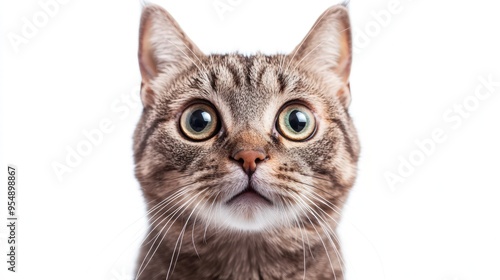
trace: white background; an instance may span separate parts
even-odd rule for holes
[[[499,1],[461,1],[399,0],[396,11],[387,8],[391,0],[353,1],[350,7],[356,48],[351,80],[353,100],[351,110],[362,141],[362,152],[357,183],[346,208],[340,232],[346,259],[348,280],[500,280],[500,86],[495,87],[490,96],[478,102],[473,95],[481,85],[480,77],[500,81]],[[135,100],[140,79],[136,57],[140,6],[138,1],[96,1],[70,0],[63,4],[19,46],[14,46],[9,39],[14,35],[21,36],[27,20],[33,23],[33,17],[44,11],[38,1],[2,1],[0,5],[0,42],[1,178],[0,279],[95,279],[118,280],[131,279],[137,251],[137,239],[144,231],[144,209],[142,197],[134,177],[131,145],[132,133],[140,113],[140,104]],[[191,38],[206,52],[289,52],[298,44],[320,14],[335,1],[283,1],[246,0],[168,1],[157,1],[172,14]],[[15,164],[19,169],[18,273],[7,272],[6,255],[6,172],[6,164]],[[99,129],[99,122],[112,121],[112,128],[92,150],[59,179],[53,169],[55,162],[66,164],[68,149],[74,149],[86,139],[83,131]],[[401,158],[408,159],[413,155],[418,162],[411,175],[405,174],[404,181],[391,187],[385,177],[388,172],[398,175]],[[431,137],[435,129],[441,129],[447,139],[422,158],[415,142]],[[443,118],[443,114],[459,115],[448,111],[465,100],[470,111],[460,124]],[[232,3],[234,7],[221,15],[214,7],[214,3]],[[376,22],[374,14],[390,13],[390,18]]]

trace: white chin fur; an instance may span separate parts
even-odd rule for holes
[[[202,211],[204,218],[213,226],[230,230],[249,231],[264,231],[273,229],[284,226],[290,226],[297,217],[297,212],[289,209],[281,209],[274,206],[261,206],[229,205],[217,205],[211,212],[207,211]]]

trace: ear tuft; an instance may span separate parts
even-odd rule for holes
[[[343,7],[349,8],[350,2],[350,0],[346,0],[344,1],[339,5],[345,6]]]

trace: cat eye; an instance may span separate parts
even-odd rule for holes
[[[180,127],[185,136],[191,139],[191,140],[200,141],[206,140],[214,136],[217,131],[219,127],[218,121],[218,117],[216,111],[210,105],[202,103],[198,103],[190,106],[182,114],[180,120]]]
[[[278,117],[276,126],[279,133],[290,140],[295,141],[302,141],[308,139],[315,132],[316,124],[315,118],[313,113],[309,109],[303,105],[299,104],[290,104],[282,109]]]

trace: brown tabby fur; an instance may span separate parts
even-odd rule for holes
[[[138,261],[138,279],[150,280],[163,279],[343,279],[343,265],[336,232],[342,206],[355,180],[359,149],[358,138],[347,109],[350,101],[349,80],[351,57],[351,39],[347,9],[342,5],[330,7],[319,19],[301,44],[290,55],[204,55],[189,39],[166,11],[156,5],[147,5],[143,11],[139,52],[139,59],[143,78],[142,95],[144,110],[134,136],[134,153],[137,177],[148,203],[150,231],[144,242]],[[257,220],[238,226],[229,218],[225,222],[215,215],[249,180],[240,163],[230,158],[234,151],[258,149],[266,153],[266,160],[258,163],[253,182],[274,202],[266,211],[258,207],[226,212],[242,219]],[[180,133],[179,118],[185,108],[197,100],[209,101],[218,112],[222,124],[219,133],[206,141],[192,142]],[[289,101],[298,101],[308,106],[316,115],[317,129],[312,139],[294,143],[280,135],[275,129],[276,117],[281,107]]]

